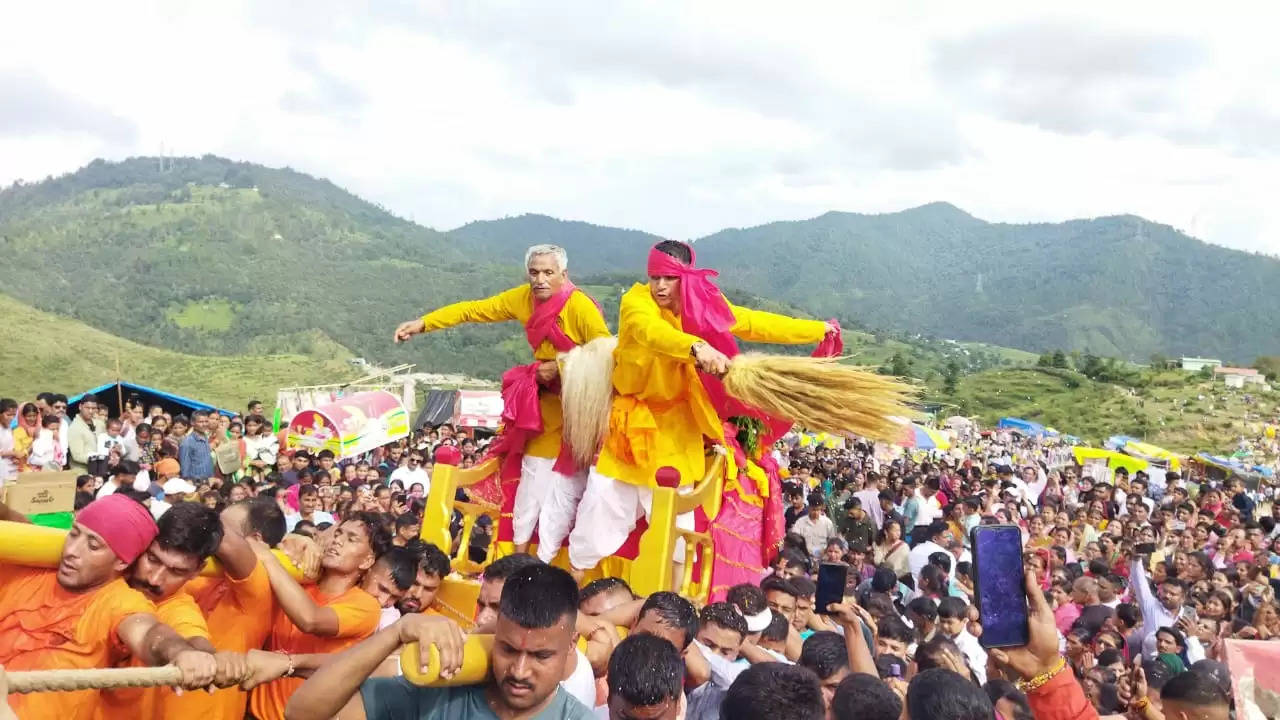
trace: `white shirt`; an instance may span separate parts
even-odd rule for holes
[[[575,649],[577,660],[575,667],[570,677],[561,681],[560,685],[587,708],[595,707],[596,695],[596,686],[594,674],[588,659],[580,650]]]
[[[912,576],[917,582],[918,587],[919,576],[922,570],[928,563],[929,556],[936,552],[948,553],[946,549],[930,540],[926,540],[915,547],[909,552],[908,561],[909,569]]]
[[[153,498],[150,504],[150,511],[154,519],[158,521],[163,514],[169,509],[171,508],[171,504],[163,500]]]
[[[797,519],[792,526],[791,531],[797,533],[803,537],[810,554],[816,555],[820,554],[825,550],[828,540],[833,537],[839,537],[834,524],[829,517],[820,514],[816,521],[810,519],[810,515],[806,514]]]
[[[15,464],[10,458],[4,457],[0,457],[0,487],[7,480],[16,476],[17,469]],[[0,428],[0,451],[12,451],[14,447],[13,431],[8,426]]]
[[[381,609],[378,630],[385,629],[399,620],[401,616],[400,611],[394,607]]]
[[[943,513],[936,494],[926,499],[917,490],[915,494],[916,496],[918,509],[915,523],[915,527],[921,529],[926,527],[935,520],[942,517]]]
[[[879,490],[874,488],[869,488],[853,493],[853,496],[859,499],[863,510],[867,512],[874,525],[877,530],[881,529],[884,520],[883,511],[880,506],[879,501]]]
[[[318,510],[312,513],[313,517],[312,522],[317,525],[324,523],[334,523],[334,518],[330,513]],[[292,532],[297,524],[303,518],[299,512],[294,514],[286,515],[287,532]]]
[[[424,487],[424,493],[429,491],[430,481],[430,474],[421,466],[412,470],[406,465],[393,471],[389,477],[388,482],[399,480],[406,490],[414,483],[421,483]]]
[[[987,658],[987,653],[981,646],[978,640],[965,630],[958,635],[951,639],[966,657],[969,663],[970,668],[975,676],[979,685],[984,684],[986,680]]]

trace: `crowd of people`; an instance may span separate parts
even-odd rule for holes
[[[0,664],[9,670],[173,664],[181,670],[181,687],[12,695],[8,703],[19,718],[175,717],[242,718],[609,718],[635,720],[945,719],[1228,718],[1233,704],[1226,645],[1232,639],[1273,640],[1280,632],[1275,579],[1280,573],[1280,510],[1238,482],[1174,473],[1097,476],[1042,439],[1002,433],[977,438],[944,454],[917,454],[870,440],[809,444],[794,433],[770,437],[741,468],[767,468],[755,493],[779,532],[744,579],[697,598],[666,591],[638,598],[624,577],[582,578],[650,512],[654,467],[685,465],[679,484],[700,477],[708,446],[732,440],[703,417],[727,417],[694,371],[721,372],[733,353],[653,324],[680,322],[679,284],[650,283],[625,297],[617,358],[630,362],[613,383],[628,422],[652,411],[677,438],[612,427],[602,449],[609,462],[583,469],[563,455],[555,391],[554,350],[590,341],[594,321],[531,330],[530,401],[554,443],[533,430],[514,447],[509,432],[488,443],[446,426],[425,429],[356,459],[289,448],[255,400],[243,414],[174,414],[130,400],[118,417],[108,417],[94,397],[82,397],[69,421],[65,396],[46,393],[29,402],[0,401],[0,476],[67,468],[79,471],[74,520],[56,569],[0,564]],[[471,559],[483,565],[503,532],[513,548],[484,565],[470,624],[438,605],[441,585],[454,581],[462,525],[452,527],[453,548],[422,542],[423,512],[435,463],[471,466],[495,453],[508,466],[497,495],[510,527],[478,523],[471,533]],[[1029,642],[1021,647],[984,648],[970,545],[974,526],[1016,525],[1024,535]],[[559,296],[558,312],[589,314],[600,310],[552,281],[568,267],[561,254],[530,252],[530,283],[519,298],[416,320],[397,330],[397,340],[468,320],[539,322],[538,301]],[[488,636],[489,674],[478,684],[425,687],[407,681],[398,650],[417,641],[424,669],[434,652],[443,679],[454,678],[477,647],[472,636]],[[734,307],[733,333],[757,340],[815,343],[839,329],[818,321],[795,325]],[[821,564],[843,564],[848,581],[841,601],[815,607]],[[694,277],[651,258],[650,276],[693,283]],[[210,558],[220,562],[222,574],[199,575]],[[656,342],[665,348],[660,363],[643,354]],[[692,253],[667,255],[692,269]],[[3,506],[0,520],[28,520]]]

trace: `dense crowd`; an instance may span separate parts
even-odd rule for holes
[[[0,564],[0,664],[11,670],[172,664],[181,671],[183,693],[165,688],[14,695],[9,703],[21,718],[176,717],[241,718],[608,718],[632,720],[947,719],[1227,718],[1233,704],[1226,645],[1232,639],[1273,640],[1280,631],[1274,584],[1280,565],[1278,506],[1232,477],[1221,483],[1191,472],[1129,473],[1079,465],[1056,442],[1004,432],[970,436],[947,453],[915,453],[872,442],[812,442],[736,405],[719,383],[737,351],[734,339],[818,345],[815,358],[839,354],[839,325],[732,307],[695,263],[691,247],[664,241],[651,250],[648,283],[624,293],[612,380],[609,428],[589,469],[576,461],[561,438],[558,355],[608,335],[597,305],[568,282],[563,249],[535,245],[526,257],[530,283],[492,298],[442,308],[398,327],[396,341],[465,322],[521,321],[537,361],[504,376],[505,407],[527,410],[488,442],[448,425],[425,429],[354,459],[291,448],[255,400],[240,414],[171,412],[130,397],[116,418],[94,396],[82,397],[69,420],[66,396],[44,393],[30,402],[0,401],[0,479],[67,468],[78,472],[74,520],[56,569]],[[712,451],[727,458],[723,508],[707,530],[717,543],[709,598],[665,591],[638,598],[624,578],[600,576],[599,559],[612,556],[651,512],[659,475],[674,467],[674,485],[692,487]],[[1015,526],[1022,535],[1030,636],[1026,646],[986,648],[975,591],[971,533],[979,525]],[[422,528],[435,464],[472,466],[491,454],[503,463],[488,498],[477,484],[454,498],[501,506],[499,523],[454,516],[449,528]],[[447,606],[439,590],[479,568],[475,612]],[[823,563],[846,568],[841,600],[816,608],[818,577]],[[442,677],[476,681],[429,687],[410,682],[435,654]],[[401,666],[399,649],[418,641],[418,668]],[[488,656],[488,675],[474,675],[476,653]],[[425,543],[422,537],[449,538],[450,548]],[[699,521],[690,513],[675,518],[679,528]],[[199,576],[210,557],[222,572]],[[2,520],[29,520],[5,506]]]
[[[505,612],[517,628],[551,630],[564,619],[569,646],[575,633],[587,639],[584,650],[566,654],[543,687],[530,677],[506,688],[540,697],[564,687],[563,712],[539,717],[575,717],[567,699],[614,716],[716,718],[739,702],[748,708],[723,717],[805,717],[805,702],[822,706],[829,717],[992,717],[1075,717],[1124,713],[1152,718],[1173,708],[1227,709],[1231,692],[1222,649],[1225,638],[1273,640],[1280,631],[1273,579],[1280,567],[1280,525],[1238,479],[1221,485],[1169,471],[1154,489],[1143,472],[1098,482],[1071,463],[1041,440],[1001,432],[952,453],[913,457],[864,442],[841,448],[799,445],[791,434],[772,450],[782,469],[787,532],[768,575],[700,608],[672,593],[637,599],[620,578],[600,579],[579,590],[526,554],[507,555],[483,573],[475,631],[496,631]],[[77,519],[109,494],[127,498],[159,523],[150,550],[136,548],[122,579],[152,602],[161,621],[199,607],[208,649],[237,650],[254,663],[244,687],[269,679],[251,694],[232,688],[209,697],[240,696],[230,716],[281,717],[292,690],[269,690],[330,664],[332,677],[396,676],[395,650],[404,639],[437,642],[446,668],[461,661],[462,631],[432,606],[457,548],[437,548],[418,539],[433,463],[474,464],[487,445],[446,426],[425,429],[363,457],[338,462],[329,454],[286,450],[254,402],[242,416],[176,415],[131,404],[121,418],[104,419],[89,396],[72,422],[96,434],[73,447],[68,464],[84,466],[76,499]],[[1027,651],[983,650],[974,594],[968,531],[979,524],[1012,523],[1024,528],[1033,640]],[[58,433],[65,399],[51,394],[22,405],[0,399],[0,425],[8,426],[18,410],[40,409],[38,420],[20,417],[15,437],[34,424]],[[816,571],[822,561],[849,565],[846,602],[821,613],[814,605]],[[403,682],[390,679],[360,686],[367,709],[407,718]],[[351,668],[341,650],[381,638],[379,663]],[[1036,678],[1061,676],[1079,684],[1081,705],[1063,704],[1048,681],[1036,688]],[[25,572],[8,567],[0,593],[6,614],[33,598],[12,595]],[[317,583],[299,585],[266,548],[282,547]],[[230,578],[217,582],[194,577],[208,556],[223,560]],[[4,456],[23,472],[59,466],[32,464],[17,441]],[[493,530],[481,522],[472,536],[474,556],[483,560]],[[536,600],[507,599],[505,580],[517,576]],[[325,697],[299,704],[298,717],[327,717]],[[204,701],[200,694],[156,693],[169,703]],[[484,699],[441,689],[461,709]],[[101,664],[130,662],[107,642]],[[237,463],[218,463],[217,447],[237,447]],[[943,702],[926,713],[902,710]],[[246,624],[231,608],[259,618]],[[624,642],[615,627],[632,629]],[[326,708],[308,715],[312,701]]]

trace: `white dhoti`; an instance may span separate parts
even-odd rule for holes
[[[622,482],[602,474],[592,467],[589,473],[585,490],[578,505],[577,520],[569,537],[569,558],[573,567],[582,570],[592,569],[604,558],[615,554],[636,526],[640,517],[649,520],[652,512],[653,492],[651,488]],[[676,526],[682,529],[694,531],[694,512],[677,515]],[[677,538],[673,561],[683,562],[685,542]]]
[[[522,458],[521,479],[517,488],[512,511],[512,541],[518,545],[529,543],[536,526],[539,536],[537,556],[548,564],[554,559],[573,526],[578,504],[583,495],[587,480],[585,471],[568,477],[554,470],[555,459],[526,455]]]

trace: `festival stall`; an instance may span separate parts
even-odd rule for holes
[[[1140,459],[1110,449],[1077,446],[1071,449],[1077,463],[1084,468],[1083,475],[1091,477],[1096,481],[1113,484],[1115,471],[1122,467],[1132,474],[1141,471],[1149,471],[1150,465],[1148,461]]]
[[[909,423],[904,429],[903,437],[897,444],[903,447],[919,450],[947,450],[951,448],[951,443],[944,433],[938,430],[913,423]]]
[[[193,411],[202,410],[229,416],[234,413],[215,406],[162,390],[126,381],[117,381],[104,384],[74,395],[68,399],[68,417],[75,417],[79,403],[88,395],[94,395],[99,403],[107,406],[109,415],[113,417],[121,417],[122,405],[131,400],[139,402],[146,408],[158,405],[173,415],[181,414],[190,415]]]
[[[1038,423],[1018,418],[1010,417],[1004,417],[999,420],[996,428],[1007,430],[1024,435],[1032,437],[1049,437],[1058,436],[1057,432]]]
[[[499,427],[504,406],[500,391],[490,391],[462,390],[457,393],[457,397],[453,422],[462,427],[495,430]]]
[[[404,406],[397,397],[389,392],[379,390],[358,393],[297,413],[289,423],[287,444],[290,449],[304,448],[313,453],[328,449],[338,458],[355,456],[407,436],[409,432],[409,418]]]
[[[1238,478],[1243,480],[1247,489],[1255,491],[1264,484],[1272,485],[1274,472],[1271,468],[1257,465],[1248,465],[1235,459],[1220,457],[1203,451],[1189,459],[1191,463],[1201,467],[1206,477],[1212,480],[1223,481],[1233,478]]]

